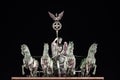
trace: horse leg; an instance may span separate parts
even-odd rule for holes
[[[95,75],[97,66],[98,65],[94,64],[94,70],[92,74]]]
[[[48,76],[49,72],[49,69],[48,68],[50,67],[47,66],[46,75],[48,78],[49,74]]]
[[[72,76],[74,76],[76,74],[75,69],[76,68],[72,68]]]
[[[36,77],[37,75],[37,68],[36,66],[33,72],[33,76]]]
[[[84,77],[85,75],[85,69],[83,69],[85,68],[81,69],[81,76]]]
[[[43,68],[43,77],[47,77],[47,68]]]
[[[89,67],[87,63],[86,65],[85,69],[86,67],[86,72],[85,76],[88,76],[89,72]]]
[[[30,76],[33,76],[33,69],[29,67],[30,72]]]
[[[36,60],[36,67],[34,67],[33,75],[36,76],[37,76],[39,64]]]
[[[24,71],[25,65],[22,65],[22,75],[26,74],[25,73]]]
[[[68,67],[67,72],[67,76],[71,75],[70,74],[70,69]]]
[[[53,67],[52,65],[51,69],[52,73],[51,76],[53,76],[53,72],[54,74],[53,70],[54,72]]]

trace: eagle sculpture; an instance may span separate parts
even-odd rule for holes
[[[62,12],[58,14],[56,13],[55,15],[50,12],[48,12],[49,16],[54,20],[57,21],[61,20],[62,17],[64,13],[64,11],[62,11]]]

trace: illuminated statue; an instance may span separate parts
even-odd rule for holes
[[[49,51],[48,53],[49,49],[49,45],[46,43],[45,42],[44,47],[43,54],[41,58],[41,64],[44,75],[45,76],[52,76],[53,74],[53,62],[49,55]]]
[[[95,53],[97,52],[97,45],[99,44],[93,43],[90,47],[88,51],[88,53],[87,57],[82,60],[80,67],[81,71],[81,75],[84,76],[90,76],[90,73],[91,69],[95,68],[94,69],[92,74],[95,75],[97,66],[96,63]]]
[[[63,38],[61,37],[59,37],[58,33],[61,29],[62,28],[62,24],[60,22],[61,18],[62,19],[64,12],[63,10],[62,12],[58,14],[56,13],[55,15],[50,12],[48,12],[49,15],[54,21],[52,25],[53,30],[55,30],[56,34],[55,39],[51,42],[50,47],[48,43],[44,43],[43,48],[43,53],[39,60],[40,62],[37,61],[36,59],[32,57],[29,49],[27,45],[26,44],[22,44],[21,47],[21,54],[24,56],[23,61],[22,70],[22,74],[25,75],[25,71],[24,68],[28,69],[30,72],[30,77],[34,77],[38,76],[37,74],[42,72],[44,77],[67,77],[76,76],[76,73],[79,72],[80,76],[84,77],[91,76],[91,71],[93,75],[95,75],[97,66],[96,64],[96,60],[95,55],[97,51],[97,45],[99,44],[94,43],[90,46],[88,52],[87,57],[86,57],[83,59],[82,60],[80,66],[79,65],[76,69],[76,64],[77,60],[79,63],[80,58],[80,56],[78,60],[78,56],[75,56],[74,53],[74,42],[72,41],[66,42],[68,41],[63,41]],[[38,68],[41,70],[43,71],[38,71]],[[40,63],[41,66],[39,67],[39,63]],[[81,69],[77,70],[79,66],[79,68]],[[50,49],[52,50],[49,50]]]
[[[22,74],[25,75],[24,67],[25,68],[30,70],[30,75],[28,76],[35,76],[33,77],[37,76],[37,71],[39,66],[39,62],[34,58],[31,56],[28,46],[26,44],[22,44],[24,45],[21,45],[21,54],[24,56],[23,61],[22,70]]]
[[[67,54],[67,71],[68,69],[67,74],[69,76],[74,76],[76,74],[75,71],[76,63],[76,59],[73,53],[74,49],[74,43],[71,41],[70,40],[68,47],[67,48],[67,52],[66,50]]]

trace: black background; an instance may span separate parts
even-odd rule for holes
[[[87,56],[87,52],[90,45],[95,42],[98,43],[98,50],[96,54],[97,64],[97,71],[96,76],[101,76],[105,77],[105,80],[110,80],[110,79],[114,80],[117,78],[117,74],[115,65],[117,65],[117,61],[115,53],[113,53],[113,48],[112,50],[113,44],[113,36],[112,15],[112,10],[110,2],[98,1],[82,1],[78,2],[72,1],[62,1],[58,0],[52,1],[43,1],[45,2],[40,1],[36,1],[32,0],[34,1],[15,1],[3,2],[1,8],[1,14],[2,12],[1,19],[1,39],[2,49],[0,61],[0,71],[4,79],[9,79],[13,76],[22,76],[21,73],[21,68],[23,56],[21,54],[20,45],[24,43],[28,45],[30,49],[31,53],[31,55],[36,56],[40,56],[42,55],[43,45],[45,42],[50,44],[54,39],[56,35],[55,36],[55,32],[52,28],[52,26],[53,20],[49,17],[48,12],[49,11],[55,14],[55,13],[59,13],[64,10],[64,15],[61,21],[61,22],[63,26],[61,30],[59,32],[59,36],[63,38],[64,41],[74,41],[74,48],[75,46],[74,54],[80,56],[86,57]],[[77,64],[81,63],[77,60]]]

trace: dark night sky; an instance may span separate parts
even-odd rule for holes
[[[111,53],[113,53],[112,46],[113,45],[112,41],[113,33],[111,9],[109,3],[105,2],[96,2],[70,2],[72,1],[65,2],[58,0],[60,1],[55,0],[57,1],[49,1],[44,2],[34,1],[10,1],[6,4],[3,7],[1,13],[2,11],[2,19],[1,17],[2,23],[1,28],[2,39],[1,44],[3,44],[3,49],[1,49],[5,52],[1,55],[1,62],[0,66],[2,70],[3,77],[9,79],[13,76],[21,76],[21,68],[23,56],[21,55],[20,46],[20,45],[24,43],[28,45],[30,49],[31,53],[31,55],[36,56],[42,56],[43,44],[46,42],[50,44],[54,39],[55,37],[55,32],[52,28],[52,26],[53,20],[49,17],[48,12],[49,11],[55,14],[55,13],[59,13],[64,10],[64,15],[61,21],[61,22],[63,26],[58,35],[62,37],[64,41],[74,41],[74,48],[75,46],[74,54],[80,56],[87,56],[87,52],[90,45],[95,42],[98,43],[98,51],[96,54],[97,64],[98,66],[96,76],[104,76],[106,79],[111,80],[109,79],[114,79],[116,75],[115,76],[116,73],[114,69],[116,67],[111,64],[111,63],[116,62],[113,64],[117,64],[116,60],[116,56]],[[80,62],[79,60],[77,64],[81,63]]]

